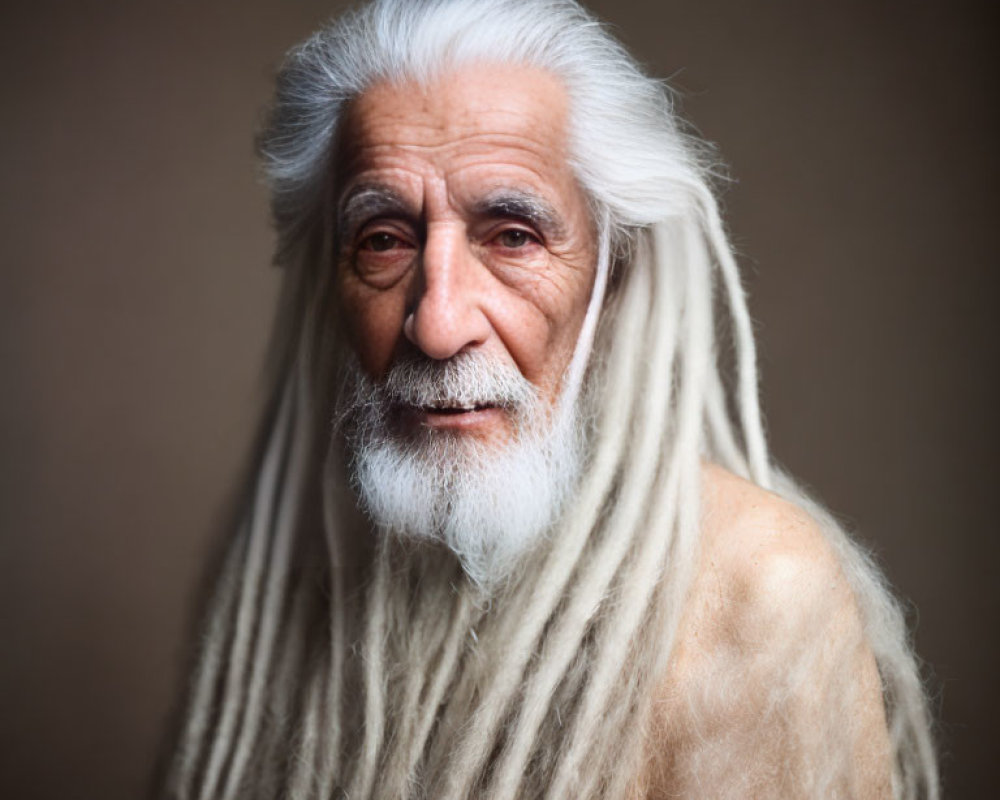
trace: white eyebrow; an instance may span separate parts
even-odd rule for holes
[[[411,216],[411,211],[407,203],[396,193],[387,187],[375,184],[365,184],[355,187],[345,194],[339,204],[337,216],[337,233],[343,236],[350,236],[367,220],[380,215],[396,215]]]
[[[507,217],[523,221],[531,225],[547,236],[557,238],[564,234],[565,226],[558,212],[546,201],[534,193],[512,189],[503,189],[490,194],[475,204],[474,211],[477,215],[487,217]]]
[[[532,192],[516,189],[500,189],[489,194],[474,204],[471,211],[478,217],[509,218],[525,222],[535,228],[547,238],[561,238],[565,233],[565,223],[557,211],[543,198]],[[346,238],[351,238],[360,226],[370,219],[380,216],[399,216],[411,218],[418,216],[406,201],[390,188],[379,184],[361,184],[346,192],[339,204],[337,216],[337,233]]]

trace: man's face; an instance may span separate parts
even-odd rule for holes
[[[380,84],[352,103],[343,131],[338,174],[338,295],[348,335],[364,373],[379,382],[398,360],[446,361],[460,354],[476,354],[517,370],[553,408],[582,323],[594,278],[595,238],[585,198],[567,162],[567,98],[559,81],[541,70],[522,67],[476,66],[454,71],[426,86]],[[508,411],[499,406],[439,407],[432,404],[399,409],[393,424],[410,430],[431,429],[501,445],[515,430]]]

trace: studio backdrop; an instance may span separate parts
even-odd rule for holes
[[[0,213],[4,250],[0,283],[0,693],[0,797],[123,800],[144,796],[190,654],[199,586],[220,536],[263,397],[261,370],[278,287],[265,196],[254,163],[252,140],[282,53],[340,7],[337,3],[261,1],[177,4],[46,1],[6,3],[0,13],[0,60],[4,77],[0,132]],[[655,74],[671,79],[687,117],[730,166],[722,198],[743,269],[760,345],[765,408],[773,452],[873,548],[901,595],[913,604],[917,650],[927,663],[939,716],[946,797],[985,797],[994,779],[998,596],[995,569],[998,329],[996,307],[996,63],[987,3],[778,2],[611,0],[592,4]]]

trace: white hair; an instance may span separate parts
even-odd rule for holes
[[[664,674],[698,551],[701,462],[708,459],[806,506],[826,531],[855,594],[883,684],[894,757],[894,784],[898,797],[938,796],[926,705],[901,614],[876,569],[827,514],[771,466],[760,419],[752,326],[709,180],[711,170],[702,147],[680,128],[664,86],[646,76],[601,25],[571,0],[378,0],[338,19],[291,52],[279,76],[277,100],[261,143],[279,239],[277,260],[289,271],[276,343],[275,405],[266,422],[244,513],[219,579],[169,792],[177,798],[410,798],[623,798],[641,768],[643,741],[656,682]],[[598,392],[587,469],[543,551],[489,602],[438,549],[400,548],[387,536],[359,544],[336,439],[329,434],[335,368],[329,321],[337,130],[345,105],[378,81],[422,81],[471,62],[527,64],[547,70],[561,81],[570,99],[570,156],[598,230],[597,286],[563,393],[572,398],[586,380]],[[735,376],[724,375],[716,340],[719,331],[734,344]],[[371,546],[367,572],[355,574],[350,550]],[[832,778],[816,764],[812,797]]]

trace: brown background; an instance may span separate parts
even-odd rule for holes
[[[224,510],[260,399],[259,369],[276,295],[264,194],[255,179],[251,139],[279,55],[336,7],[318,2],[64,2],[5,3],[0,21],[3,91],[0,132],[0,220],[4,254],[0,282],[0,688],[0,797],[133,799],[145,793],[154,753],[179,682],[200,571]],[[998,163],[992,23],[980,2],[757,3],[693,0],[661,3],[620,0],[594,4],[643,60],[686,92],[685,111],[721,151],[737,181],[724,197],[735,241],[743,256],[762,353],[765,402],[775,454],[849,521],[878,553],[899,591],[920,609],[916,641],[933,674],[949,797],[987,796],[995,774],[998,656],[995,491],[997,325],[995,259]]]

